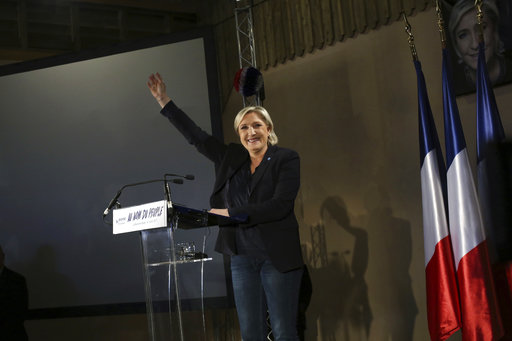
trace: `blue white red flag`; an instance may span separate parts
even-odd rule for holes
[[[420,155],[423,220],[426,280],[427,296],[427,309],[429,332],[432,341],[448,339],[454,332],[460,329],[460,311],[456,278],[451,241],[447,222],[446,205],[446,171],[438,136],[427,93],[425,81],[420,62],[414,61],[417,75]]]
[[[492,259],[496,259],[495,241],[493,228],[499,228],[493,221],[491,203],[491,199],[489,191],[489,177],[487,163],[487,149],[491,144],[501,142],[506,138],[495,99],[493,90],[489,80],[485,59],[485,45],[481,41],[479,49],[476,84],[477,98],[477,107],[476,111],[477,123],[477,152],[478,190],[482,212],[488,238],[488,241]]]
[[[452,89],[451,73],[448,65],[449,59],[447,50],[443,48],[443,96],[447,169],[447,178],[449,222],[460,296],[462,324],[462,340],[467,341],[497,340],[504,334],[496,298],[482,216],[476,189],[470,165],[458,109]]]
[[[484,224],[485,224],[494,278],[495,287],[499,302],[502,321],[505,328],[506,335],[505,340],[512,340],[512,263],[508,260],[500,262],[504,253],[509,253],[512,246],[506,237],[510,228],[508,218],[510,213],[505,211],[511,207],[506,202],[508,195],[501,170],[497,170],[499,155],[488,155],[499,151],[499,144],[505,140],[505,134],[489,77],[485,57],[485,44],[481,41],[479,49],[476,84],[477,98],[477,108],[476,112],[477,122],[477,154],[478,190]],[[507,178],[511,176],[506,174]]]

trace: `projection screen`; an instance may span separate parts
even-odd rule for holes
[[[164,77],[170,97],[205,130],[221,138],[217,85],[213,40],[210,32],[199,32],[183,37],[166,37],[121,47],[0,67],[0,242],[6,255],[5,265],[23,274],[27,280],[31,309],[104,305],[144,302],[144,290],[139,233],[112,235],[112,227],[103,223],[102,214],[110,200],[123,185],[162,177],[164,173],[194,174],[195,180],[171,186],[173,200],[188,207],[207,209],[214,178],[214,165],[197,152],[159,112],[160,108],[149,92],[146,83],[149,74],[158,72]],[[177,241],[193,241],[200,249],[206,236],[206,253],[214,259],[205,266],[205,299],[227,297],[223,257],[212,250],[217,230],[213,228],[177,232]],[[119,200],[124,207],[165,199],[163,184],[157,183],[125,189]],[[197,298],[199,291],[193,290],[183,298]]]

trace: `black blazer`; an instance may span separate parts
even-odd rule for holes
[[[246,221],[242,224],[221,226],[216,244],[215,250],[227,254],[236,254],[235,229],[239,226],[253,227],[258,229],[271,261],[279,271],[284,272],[298,268],[303,265],[297,221],[294,212],[294,202],[300,186],[300,162],[298,154],[292,150],[275,146],[270,146],[264,158],[252,180],[248,204],[240,207],[229,207],[230,216],[247,217]],[[247,150],[240,144],[225,144],[203,131],[181,110],[171,101],[161,111],[171,122],[198,151],[214,162],[216,171],[216,178],[212,194],[210,198],[210,205],[214,208],[226,208],[224,197],[224,189],[228,180],[249,158]]]

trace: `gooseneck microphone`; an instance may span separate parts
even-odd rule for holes
[[[179,184],[183,184],[183,179],[172,179],[168,180],[167,177],[177,177],[189,180],[193,180],[195,179],[194,175],[186,174],[188,175],[183,175],[167,173],[168,174],[164,174],[164,179],[156,179],[139,182],[125,185],[120,188],[114,197],[109,203],[107,207],[103,213],[103,218],[105,218],[115,205],[120,207],[118,200],[122,192],[125,188],[130,187],[146,184],[157,182],[164,182],[165,192],[166,198],[170,203],[170,193],[169,182]]]
[[[118,204],[119,205],[118,201],[117,201],[121,194],[123,188],[121,188],[117,193],[115,196],[109,203],[103,214],[103,218],[107,215],[114,206],[114,205]]]
[[[189,180],[194,180],[195,178],[195,176],[190,174],[185,175],[173,174],[168,173],[163,175],[165,180],[168,177],[178,177],[183,178]]]
[[[194,175],[186,174],[188,175],[182,175],[169,173],[165,173],[167,174],[164,174],[164,187],[166,199],[168,203],[168,207],[171,207],[172,205],[170,190],[169,184],[167,178],[170,177],[178,177],[183,178],[189,180],[193,180],[195,179]],[[181,179],[172,179],[172,182],[175,183],[179,184],[183,184],[183,180]]]
[[[118,200],[122,192],[125,188],[130,187],[146,184],[158,182],[162,182],[166,181],[163,179],[152,179],[154,180],[149,180],[125,185],[120,188],[113,199],[109,202],[109,204],[103,213],[103,219],[109,213],[116,204],[120,206],[120,205],[117,200]]]

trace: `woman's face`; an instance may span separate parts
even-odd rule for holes
[[[476,10],[471,10],[464,14],[455,29],[455,41],[456,47],[464,63],[474,70],[477,70],[479,35],[479,27],[477,23]],[[484,28],[485,53],[486,63],[493,57],[495,45],[495,27],[493,22],[486,20],[484,15],[483,29]]]
[[[251,154],[256,153],[263,151],[266,151],[269,133],[270,133],[270,129],[267,125],[256,112],[250,112],[244,116],[240,123],[238,127],[238,133],[242,144]]]

